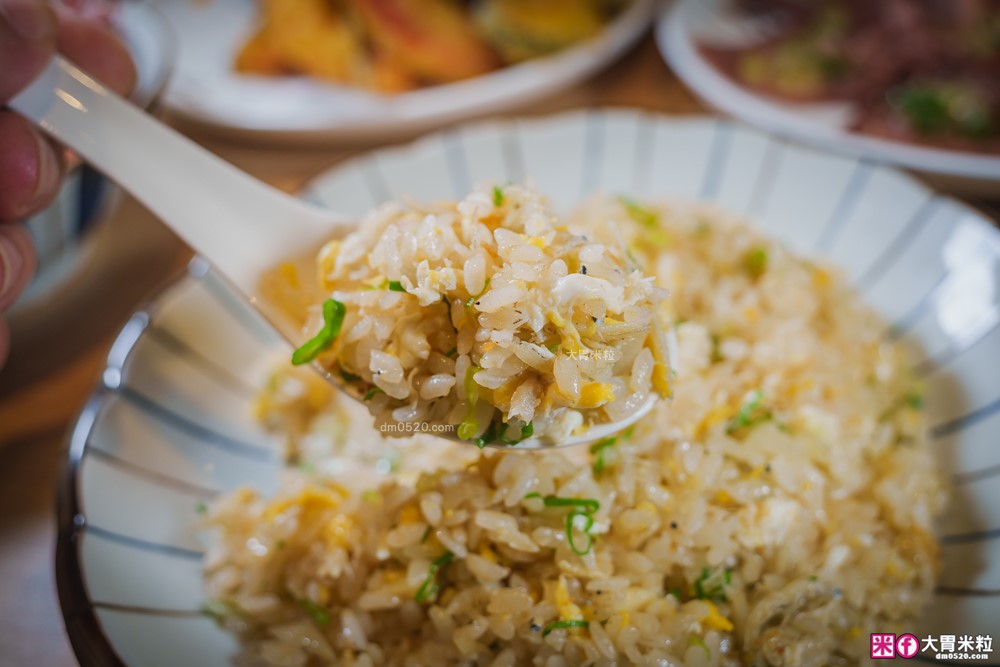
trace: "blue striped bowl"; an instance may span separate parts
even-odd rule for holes
[[[317,179],[305,196],[356,216],[388,198],[407,195],[418,199],[455,198],[478,182],[531,180],[564,209],[595,189],[643,198],[684,197],[712,200],[756,218],[762,228],[800,252],[828,258],[845,269],[864,296],[891,323],[884,335],[920,343],[919,373],[926,378],[934,444],[954,485],[953,500],[939,527],[945,562],[936,599],[924,618],[903,630],[918,635],[987,635],[996,630],[1000,609],[1000,453],[994,439],[1000,427],[1000,235],[985,217],[955,201],[938,196],[894,169],[797,146],[729,122],[708,118],[674,118],[621,110],[575,112],[543,119],[475,124],[432,136],[404,148],[379,151],[348,162]],[[235,641],[201,613],[200,561],[205,545],[194,529],[197,504],[247,481],[268,493],[281,466],[274,443],[248,418],[248,403],[280,341],[197,260],[188,274],[131,319],[112,348],[100,385],[74,429],[59,505],[58,584],[68,632],[82,664],[225,666],[237,649]]]

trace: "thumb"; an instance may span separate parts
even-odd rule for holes
[[[42,0],[0,0],[0,61],[4,64],[0,71],[0,103],[6,102],[35,78],[47,64],[55,50],[57,26],[55,12]]]

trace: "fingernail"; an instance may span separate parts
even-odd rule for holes
[[[0,313],[12,304],[17,297],[28,283],[34,270],[33,251],[30,238],[26,231],[18,226],[11,224],[5,224],[0,227]]]
[[[0,14],[13,31],[22,37],[29,40],[39,40],[51,37],[55,32],[55,22],[53,14],[49,7],[40,0],[3,0],[0,4]]]
[[[37,209],[38,205],[51,198],[54,190],[58,188],[61,174],[61,164],[55,148],[38,132],[32,132],[33,136],[37,145],[38,169],[35,190],[28,205],[31,211]]]

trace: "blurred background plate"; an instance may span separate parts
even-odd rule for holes
[[[662,55],[680,78],[711,106],[734,117],[776,134],[809,143],[828,150],[890,163],[918,171],[935,185],[951,191],[995,197],[1000,188],[1000,157],[903,143],[852,133],[846,129],[849,116],[847,105],[842,103],[796,104],[781,102],[749,90],[732,81],[712,65],[698,49],[699,38],[714,38],[741,33],[740,16],[728,10],[731,0],[679,0],[660,20],[656,29],[656,39]]]
[[[932,445],[953,487],[952,502],[938,529],[944,561],[937,594],[923,618],[904,627],[861,629],[865,632],[911,632],[915,634],[995,635],[1000,609],[1000,450],[995,445],[1000,411],[1000,234],[984,216],[891,168],[794,145],[733,123],[705,117],[678,118],[627,111],[590,111],[526,120],[466,125],[401,148],[376,151],[344,163],[316,179],[304,195],[355,217],[389,198],[408,196],[424,201],[460,197],[478,182],[533,181],[563,211],[596,190],[648,199],[671,197],[710,200],[755,220],[761,229],[805,255],[824,258],[842,267],[862,295],[891,325],[884,335],[915,344],[919,373],[926,383]],[[198,504],[245,483],[269,493],[282,466],[276,446],[249,418],[251,401],[276,350],[288,354],[272,332],[197,261],[192,272],[132,318],[111,350],[101,385],[76,425],[60,492],[56,574],[66,628],[82,664],[223,667],[232,664],[237,642],[202,614],[201,560],[208,545],[196,529]],[[1000,664],[992,657],[976,664]]]
[[[177,69],[164,98],[169,108],[183,119],[232,135],[291,139],[370,140],[405,135],[464,118],[502,110],[557,93],[612,62],[642,35],[649,22],[653,0],[636,0],[594,39],[550,56],[508,66],[488,74],[460,82],[421,89],[389,96],[303,78],[269,78],[237,74],[233,69],[234,57],[255,26],[258,5],[252,0],[153,0],[168,18],[180,40]]]

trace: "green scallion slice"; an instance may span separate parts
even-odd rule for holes
[[[594,521],[592,514],[588,512],[575,509],[567,514],[565,526],[568,544],[574,553],[581,556],[589,554],[593,547],[594,538],[590,531],[593,527]],[[580,548],[576,545],[574,535],[576,528],[576,517],[584,517],[585,521],[584,526],[580,529],[587,538],[586,548]]]
[[[440,588],[438,579],[442,570],[454,558],[454,554],[450,551],[447,551],[432,562],[427,576],[415,594],[415,599],[418,603],[433,602],[436,598]]]
[[[547,507],[576,507],[581,508],[584,512],[593,513],[598,511],[600,507],[599,500],[591,499],[566,498],[554,496],[548,496],[544,498],[544,505]]]
[[[542,632],[542,636],[545,637],[553,631],[559,629],[584,628],[589,628],[589,622],[581,619],[582,620],[565,620],[555,621],[546,625]]]
[[[331,619],[329,611],[325,608],[307,599],[297,599],[299,605],[313,620],[316,624],[322,627],[329,625]]]
[[[346,311],[345,305],[333,299],[328,299],[322,304],[324,324],[320,331],[311,339],[293,352],[292,359],[293,365],[302,365],[312,361],[332,344],[340,332]]]

